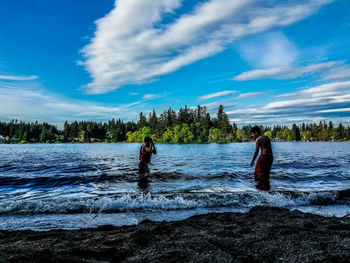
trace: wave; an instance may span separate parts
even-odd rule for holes
[[[28,176],[29,177],[11,176],[0,176],[0,186],[14,188],[30,187],[31,188],[52,188],[70,185],[69,186],[93,183],[120,182],[137,182],[139,179],[138,172],[135,168],[134,170],[122,171],[118,171],[114,173],[98,173],[86,175],[82,173],[82,175],[60,175],[56,174],[44,176],[38,175],[34,177]],[[199,179],[207,181],[240,179],[244,177],[244,175],[239,175],[232,173],[225,172],[212,175],[207,175],[204,179],[202,175],[189,175],[177,172],[168,173],[166,172],[153,172],[151,182],[188,181]]]
[[[311,205],[328,205],[343,201],[350,197],[350,189],[342,191],[306,192],[254,192],[256,191],[246,192],[223,193],[221,194],[215,193],[205,194],[201,193],[193,194],[164,194],[160,195],[142,194],[138,195],[126,194],[111,197],[106,196],[93,198],[89,197],[84,198],[60,197],[52,199],[30,200],[0,200],[0,214],[64,214],[87,213],[116,213],[123,212],[183,210],[199,208],[217,208],[221,207],[244,208],[249,208],[257,206],[296,207]]]

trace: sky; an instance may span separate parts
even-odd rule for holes
[[[277,124],[289,125],[293,123],[328,121],[350,125],[350,18],[349,14],[350,0],[290,0],[286,1],[268,0],[114,0],[49,0],[0,0],[0,120],[45,121],[61,126],[64,121],[84,120],[105,121],[113,118],[136,122],[140,112],[148,113],[154,109],[159,114],[170,107],[177,110],[181,107],[205,106],[214,117],[221,103],[232,121],[239,125],[250,124],[272,125]]]

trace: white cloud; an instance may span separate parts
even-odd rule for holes
[[[292,42],[287,39],[287,37],[280,32],[270,32],[251,37],[241,42],[239,46],[240,55],[251,64],[255,67],[262,68],[275,68],[286,67],[294,63],[298,56],[299,51],[296,46]]]
[[[299,96],[303,98],[318,97],[320,98],[325,97],[340,95],[345,95],[350,94],[350,81],[345,81],[341,82],[336,82],[325,84],[324,84],[314,87],[303,89],[298,92],[284,94],[284,96]]]
[[[350,79],[350,67],[346,65],[342,65],[344,66],[334,68],[329,71],[328,74],[325,75],[324,79],[327,80],[337,80],[346,79]]]
[[[21,81],[34,80],[38,79],[38,76],[34,75],[26,76],[22,76],[6,75],[0,75],[0,80],[8,80]]]
[[[290,67],[292,66],[284,67],[275,67],[264,69],[259,69],[245,72],[233,77],[234,80],[241,81],[257,79],[269,78],[276,79],[292,79],[307,75],[313,74],[326,71],[331,69],[340,63],[336,61],[332,61],[330,62],[320,63],[302,67]]]
[[[343,82],[335,82],[321,85],[309,88],[305,88],[297,92],[286,94],[284,94],[288,99],[270,102],[264,105],[256,106],[251,106],[244,108],[234,109],[226,112],[231,119],[240,119],[245,120],[240,123],[251,123],[252,121],[256,123],[266,123],[276,124],[278,121],[282,124],[287,124],[292,121],[312,121],[324,119],[326,118],[328,113],[339,113],[336,115],[332,116],[332,120],[337,120],[345,123],[350,124],[350,116],[345,114],[350,111],[350,81],[345,81]]]
[[[93,79],[93,81],[85,87],[89,93],[103,93],[116,89],[122,85],[147,82],[204,58],[215,55],[223,50],[235,40],[241,37],[262,32],[277,27],[287,26],[313,14],[323,5],[327,4],[333,0],[303,1],[302,5],[295,1],[282,2],[273,0],[267,3],[263,1],[243,0],[230,1],[224,0],[209,0],[205,2],[200,2],[191,12],[181,15],[172,22],[165,24],[162,19],[165,14],[174,13],[181,6],[182,0],[154,0],[150,1],[138,0],[117,0],[111,12],[104,17],[96,21],[97,28],[91,43],[83,48],[82,52],[85,59],[83,63]],[[279,54],[280,47],[275,47],[275,54]]]
[[[350,79],[350,67],[342,61],[330,61],[321,63],[313,64],[306,66],[284,66],[274,67],[262,69],[257,69],[249,71],[244,72],[238,75],[233,77],[232,80],[241,81],[260,79],[294,79],[300,77],[317,74],[321,74],[321,78],[324,80],[341,80]]]
[[[134,96],[139,95],[139,93],[137,92],[130,92],[129,95]]]
[[[157,98],[159,96],[156,94],[145,94],[143,97],[143,99],[149,100]]]
[[[235,119],[230,119],[230,122],[241,122],[245,120],[237,118]]]
[[[202,104],[201,105],[201,106],[205,106],[210,114],[214,116],[217,112],[218,109],[220,105],[223,105],[224,107],[225,112],[230,111],[237,103],[231,101],[233,100],[218,100],[220,101],[215,101],[210,103]],[[195,109],[196,107],[197,106],[193,106],[192,109]]]
[[[245,93],[241,94],[236,98],[241,99],[249,98],[257,96],[264,94],[264,92],[253,92],[249,93]]]
[[[350,112],[350,108],[340,108],[338,109],[333,109],[325,110],[317,111],[320,113],[327,113],[342,112]]]
[[[226,113],[230,115],[239,114],[246,114],[259,113],[259,112],[258,108],[243,108],[245,109],[240,109],[228,111]]]
[[[114,106],[79,100],[72,100],[53,93],[49,92],[34,85],[30,85],[23,88],[22,84],[0,82],[0,120],[8,121],[15,118],[20,120],[29,121],[46,121],[61,126],[65,120],[71,121],[78,120],[86,120],[105,121],[114,118],[120,118],[126,121],[136,121],[139,111],[150,108],[141,101],[128,104]]]
[[[225,96],[232,94],[237,92],[238,91],[230,90],[228,91],[223,91],[210,94],[205,95],[198,98],[200,100],[204,100],[214,98]]]

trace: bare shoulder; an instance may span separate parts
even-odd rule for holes
[[[262,142],[263,138],[263,136],[259,136],[256,140],[256,143],[259,144]]]
[[[259,138],[261,143],[265,143],[263,144],[270,142],[270,141],[269,137],[265,135],[261,135]]]

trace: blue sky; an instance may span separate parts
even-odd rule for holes
[[[61,126],[64,121],[83,120],[105,121],[112,118],[137,121],[139,111],[148,112],[155,108],[158,114],[171,106],[176,110],[185,105],[193,107],[199,104],[206,106],[211,113],[215,114],[219,105],[223,104],[231,120],[239,124],[286,124],[306,122],[332,121],[350,124],[350,19],[348,13],[350,2],[346,0],[265,1],[251,0],[207,0],[203,1],[185,0],[106,0],[100,1],[72,0],[17,0],[2,0],[0,7],[0,120],[7,121],[13,118],[28,121],[47,121]]]

